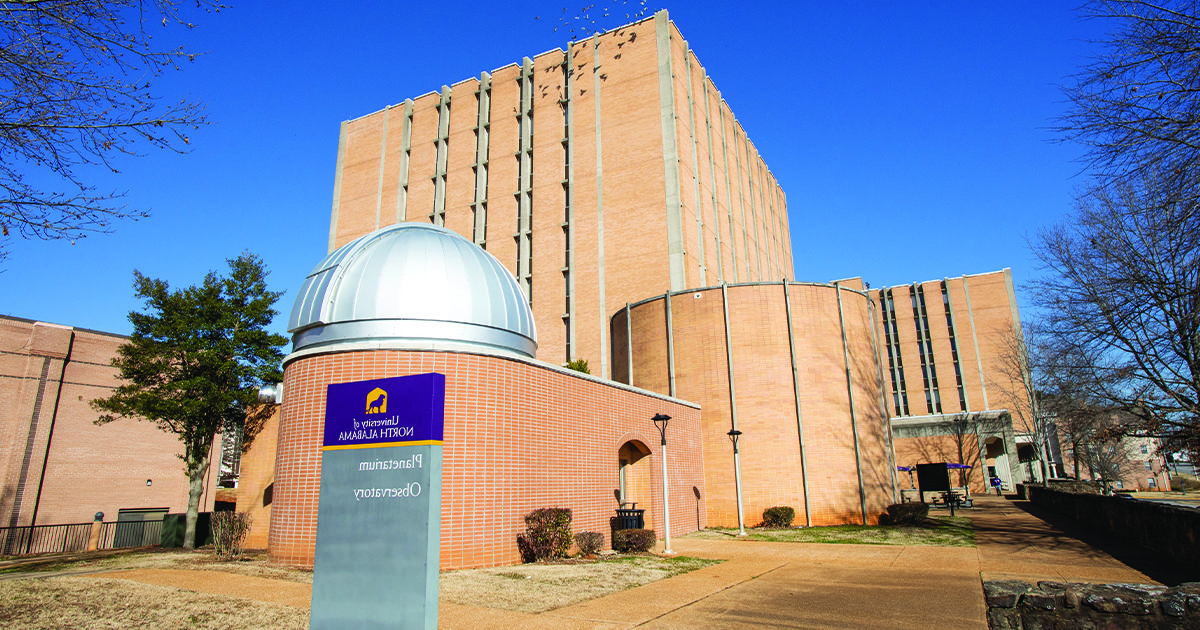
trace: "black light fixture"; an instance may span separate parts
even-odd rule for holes
[[[152,486],[152,481],[151,479],[147,479],[146,482],[146,486]]]
[[[664,526],[663,530],[664,542],[663,554],[673,555],[674,553],[671,547],[671,528],[669,502],[670,486],[668,481],[667,464],[667,452],[666,431],[668,423],[671,418],[668,414],[657,413],[652,419],[661,436],[661,453],[662,489]]]
[[[664,447],[667,444],[665,436],[668,423],[672,416],[660,413],[655,415],[652,419],[655,425],[659,430],[661,438],[661,443]]]
[[[740,466],[740,458],[738,446],[739,439],[742,434],[740,430],[732,428],[727,434],[733,445],[735,485],[737,513],[739,528],[739,532],[738,536],[746,536],[744,525],[744,509],[742,495],[742,486]]]

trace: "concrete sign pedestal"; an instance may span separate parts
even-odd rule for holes
[[[439,373],[329,385],[323,448],[310,628],[429,628],[437,628],[442,464],[445,377]]]

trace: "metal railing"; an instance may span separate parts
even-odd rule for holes
[[[0,528],[0,555],[7,556],[55,553],[87,550],[92,523],[78,523],[76,524],[67,524],[23,526]]]
[[[64,524],[8,527],[0,528],[0,556],[16,556],[83,551],[88,550],[92,523]],[[102,523],[97,549],[110,549],[159,545],[162,537],[162,520],[146,521],[123,521]]]
[[[107,522],[102,524],[98,549],[109,549],[157,545],[161,543],[163,520],[153,520],[151,521],[129,521]]]

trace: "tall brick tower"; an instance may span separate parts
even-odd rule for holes
[[[532,307],[539,336],[538,359],[553,363],[587,358],[597,376],[610,377],[609,317],[627,304],[658,294],[727,283],[791,280],[793,272],[785,195],[665,10],[650,18],[552,50],[341,124],[329,244],[330,251],[376,228],[404,221],[428,222],[454,230],[492,253],[516,276]]]

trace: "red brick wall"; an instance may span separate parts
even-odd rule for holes
[[[728,281],[772,280],[793,276],[785,196],[674,24],[666,24],[672,77],[665,82],[674,107],[677,156],[664,156],[664,133],[660,106],[661,72],[655,19],[647,19],[533,58],[533,310],[539,333],[539,359],[560,365],[570,358],[587,358],[597,376],[611,375],[608,335],[609,316],[625,304],[670,290],[667,212],[681,212],[686,287],[701,287],[719,283],[718,266]],[[394,221],[404,109],[402,104],[347,122],[340,150],[342,158],[331,243],[335,247]],[[486,249],[511,271],[517,272],[517,209],[519,128],[516,114],[520,105],[519,64],[492,71],[491,117],[488,172]],[[474,126],[478,81],[469,79],[452,86],[446,226],[472,239],[469,203],[474,193]],[[438,92],[414,98],[407,221],[427,221],[432,208]],[[682,211],[667,208],[667,189],[676,184],[681,192]],[[679,182],[667,182],[666,161],[679,163]],[[573,240],[574,265],[565,274],[568,232]],[[568,358],[568,322],[562,314],[572,312],[575,335]],[[563,96],[569,97],[573,123],[564,130]],[[564,59],[569,64],[571,91],[565,95]],[[566,274],[574,280],[573,300],[568,304]],[[687,90],[689,59],[693,99],[689,109]],[[572,196],[570,224],[566,229],[568,193]],[[574,174],[564,188],[568,162]]]
[[[671,415],[668,451],[672,534],[679,535],[705,526],[692,487],[703,487],[703,463],[700,451],[700,412],[695,406],[610,384],[534,362],[471,354],[381,350],[310,356],[294,359],[285,369],[285,396],[279,429],[269,541],[273,561],[311,567],[315,542],[326,388],[327,384],[431,372],[446,374],[445,431],[441,547],[442,569],[504,565],[520,561],[515,539],[523,530],[523,514],[542,507],[570,507],[574,512],[573,530],[609,533],[609,518],[615,515],[619,449],[627,442],[636,440],[652,450],[649,496],[638,505],[647,509],[648,523],[663,523],[659,438],[651,419],[657,412]]]
[[[1023,419],[1031,415],[1025,412],[1022,387],[1014,381],[1010,349],[1014,326],[1020,327],[1010,270],[951,278],[946,281],[950,309],[954,320],[954,337],[958,353],[959,374],[963,384],[967,410],[1008,409],[1012,413],[1015,431],[1025,431]],[[891,287],[896,306],[897,330],[911,415],[918,416],[936,413],[928,408],[924,391],[916,327],[911,301],[917,285],[923,290],[933,352],[933,364],[936,368],[943,413],[950,414],[964,410],[960,400],[941,281],[933,281],[912,285]],[[892,374],[885,364],[889,408],[893,404],[891,396]],[[880,318],[880,339],[884,338]]]
[[[251,528],[244,543],[245,547],[251,549],[266,549],[268,545],[268,537],[272,513],[275,458],[278,445],[280,408],[277,406],[274,413],[264,424],[259,434],[242,456],[236,496],[236,511],[251,514]]]
[[[886,418],[880,409],[880,384],[872,337],[873,315],[864,294],[842,290],[853,387],[848,389],[836,290],[830,285],[789,284],[788,289],[794,327],[812,521],[815,526],[863,521],[849,395],[852,390],[868,520],[874,523],[893,496]],[[802,463],[783,284],[729,286],[729,319],[738,430],[743,431],[740,446],[746,524],[759,523],[763,509],[783,504],[797,509],[799,523],[805,523]],[[719,288],[671,295],[671,326],[677,397],[700,402],[702,410],[708,523],[736,527],[736,499],[732,449],[727,433],[733,425],[722,293]],[[614,347],[632,344],[635,368],[633,385],[664,393],[669,386],[665,335],[668,330],[664,298],[656,298],[632,307],[632,340],[627,340],[623,325],[614,325]]]
[[[91,400],[108,395],[118,382],[111,361],[125,337],[110,334],[0,316],[0,489],[0,526],[31,524],[36,504],[38,524],[90,522],[97,511],[104,512],[106,520],[116,520],[120,508],[167,508],[172,512],[183,512],[187,504],[187,480],[177,455],[181,450],[177,439],[148,422],[125,418],[99,427],[93,423],[99,414],[90,407]],[[211,509],[217,466],[213,464],[202,509]]]

